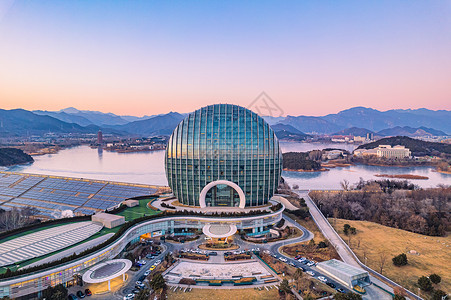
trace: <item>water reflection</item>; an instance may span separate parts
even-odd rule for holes
[[[88,178],[148,184],[167,185],[167,181],[164,169],[164,151],[125,153],[119,153],[93,149],[88,146],[80,146],[60,151],[56,154],[39,156],[34,157],[35,162],[31,164],[4,168],[10,171]],[[405,167],[401,168],[391,167],[356,165],[342,168],[334,168],[324,172],[304,172],[284,171],[282,175],[290,185],[296,184],[302,189],[341,189],[340,182],[345,179],[352,184],[357,183],[361,177],[366,180],[371,179],[381,179],[374,174],[411,174],[427,176],[430,180],[412,180],[413,183],[423,187],[434,187],[440,184],[451,185],[451,175],[443,174],[436,172],[430,167]],[[315,149],[338,148],[337,144],[321,144],[282,142],[281,147],[283,151],[299,151],[303,152]],[[349,147],[355,147],[355,145],[342,145]]]

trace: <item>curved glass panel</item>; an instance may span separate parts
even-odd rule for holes
[[[182,204],[199,206],[199,195],[205,185],[215,180],[226,180],[236,183],[243,191],[246,197],[246,206],[257,206],[266,204],[276,190],[281,174],[282,158],[278,140],[268,123],[262,118],[250,110],[236,105],[224,104],[218,104],[204,107],[188,115],[174,130],[168,142],[165,165],[168,182],[174,194]],[[231,188],[214,187],[207,194],[207,203],[213,206],[235,206],[236,194]]]

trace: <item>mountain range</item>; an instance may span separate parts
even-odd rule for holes
[[[435,111],[426,109],[406,110],[397,110],[379,111],[371,108],[355,107],[335,113],[323,116],[307,116],[265,117],[280,138],[290,138],[304,139],[311,134],[321,134],[356,135],[363,136],[371,132],[376,135],[385,136],[405,135],[414,137],[419,136],[442,136],[451,133],[451,111],[441,110]],[[5,110],[0,109],[0,135],[4,136],[13,135],[40,134],[48,132],[63,133],[95,133],[100,129],[106,133],[122,134],[124,135],[131,134],[148,136],[161,135],[169,135],[176,126],[186,115],[177,112],[155,115],[147,115],[142,117],[130,116],[122,116],[111,113],[105,113],[94,111],[79,110],[75,108],[67,108],[59,111],[29,111],[21,109]]]

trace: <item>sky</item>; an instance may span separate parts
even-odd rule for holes
[[[0,0],[0,109],[22,108],[32,110],[58,110],[66,107],[115,113],[121,115],[152,115],[171,111],[188,112],[212,103],[232,103],[248,107],[263,91],[275,102],[283,115],[325,115],[356,106],[370,107],[381,110],[426,108],[451,110],[451,1],[191,1],[42,1]]]

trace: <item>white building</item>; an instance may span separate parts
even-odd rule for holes
[[[403,158],[410,157],[411,155],[411,151],[403,146],[399,145],[393,147],[389,145],[378,145],[380,146],[376,148],[376,153],[378,157],[391,158]]]

